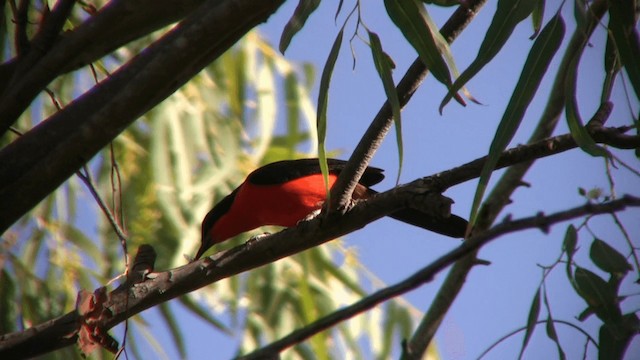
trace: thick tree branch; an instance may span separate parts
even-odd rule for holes
[[[478,159],[457,168],[403,185],[381,193],[351,208],[343,215],[336,213],[302,223],[298,226],[258,240],[249,241],[243,245],[168,271],[153,274],[153,278],[129,288],[122,287],[110,292],[104,310],[104,316],[96,325],[105,330],[146,309],[224,278],[258,267],[318,245],[361,228],[381,217],[404,207],[418,207],[436,214],[448,213],[449,199],[438,196],[439,192],[451,186],[479,176],[484,160]],[[68,314],[20,333],[8,334],[0,337],[0,357],[23,352],[34,355],[72,344],[79,327],[82,323],[79,315],[74,311]],[[551,155],[577,146],[569,134],[530,145],[517,147],[506,152],[497,166],[504,167],[520,162]],[[608,129],[593,131],[594,138],[606,143],[607,139],[622,136],[619,132]],[[635,144],[640,147],[640,136],[634,136]]]
[[[236,0],[211,1],[205,3],[167,34],[109,77],[66,107],[0,151],[0,196],[3,200],[0,204],[0,234],[79,169],[136,119],[171,94],[230,47],[249,30],[265,20],[282,4],[283,0],[256,3],[250,0]]]
[[[348,162],[333,187],[331,193],[332,205],[329,210],[343,207],[350,201],[352,193],[374,154],[377,150],[394,122],[390,103],[386,100],[354,150]],[[443,26],[439,33],[451,44],[461,32],[470,22],[487,0],[470,0],[459,6],[453,14]],[[419,87],[429,71],[418,56],[411,65],[396,87],[401,108],[405,106]]]
[[[347,320],[376,306],[386,301],[403,294],[433,280],[436,275],[460,259],[501,236],[518,231],[534,228],[539,228],[546,233],[551,225],[587,215],[607,214],[623,210],[628,207],[640,207],[640,198],[627,195],[619,199],[603,204],[588,204],[547,216],[542,214],[512,221],[506,221],[477,236],[473,236],[456,248],[436,260],[404,280],[393,285],[380,290],[366,297],[355,303],[335,312],[291,333],[283,338],[247,355],[238,358],[245,360],[261,359],[272,357],[289,347],[301,342],[318,333],[328,329],[343,321]]]
[[[8,128],[29,105],[34,98],[54,79],[64,73],[88,64],[101,58],[121,46],[161,28],[182,19],[203,3],[205,0],[188,0],[179,2],[168,0],[138,0],[134,1],[111,1],[79,26],[71,31],[60,33],[59,21],[52,21],[43,34],[46,38],[47,47],[38,50],[39,54],[30,59],[23,59],[19,56],[0,66],[0,115],[0,135],[4,134]],[[58,11],[55,20],[64,17],[64,11]],[[70,5],[68,0],[58,3]]]

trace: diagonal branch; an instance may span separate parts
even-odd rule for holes
[[[171,31],[105,80],[64,108],[0,151],[0,196],[3,200],[0,204],[0,234],[67,179],[140,116],[167,97],[230,47],[247,32],[268,18],[284,1],[257,2],[249,0],[207,1]]]
[[[405,207],[417,205],[428,200],[421,208],[431,208],[433,213],[445,212],[450,203],[448,199],[439,195],[440,191],[456,184],[478,177],[483,165],[483,157],[453,169],[400,186],[379,194],[366,201],[359,202],[344,214],[333,213],[326,217],[320,217],[308,222],[302,222],[299,226],[256,240],[251,240],[237,247],[191,263],[181,267],[154,274],[152,278],[131,287],[124,286],[111,291],[103,310],[104,315],[96,326],[105,331],[139,312],[217,281],[272,262],[326,242],[359,229],[381,217]],[[15,353],[33,356],[73,344],[83,319],[75,310],[63,316],[21,332],[0,336],[0,359]],[[498,168],[551,155],[577,147],[575,141],[567,134],[533,144],[512,149],[504,153]],[[605,143],[612,138],[619,138],[623,130],[602,129],[591,131],[597,141]],[[635,141],[635,146],[640,147],[640,136],[631,136]]]
[[[178,2],[166,0],[111,1],[75,29],[65,32],[60,32],[60,24],[58,20],[64,17],[66,8],[76,1],[60,1],[54,8],[55,21],[49,22],[45,32],[40,32],[47,40],[42,42],[53,46],[36,50],[40,53],[30,60],[20,58],[21,54],[0,66],[0,114],[0,135],[5,133],[8,128],[50,82],[60,75],[95,61],[124,45],[163,27],[182,19],[203,3],[203,0],[187,0]],[[32,67],[34,59],[38,60],[37,65]],[[50,38],[55,36],[55,42]],[[27,4],[31,1],[23,1]],[[55,11],[60,7],[61,11]]]
[[[538,228],[546,233],[551,225],[587,215],[608,214],[623,210],[628,207],[640,207],[640,198],[627,195],[619,199],[603,204],[588,204],[556,213],[546,216],[540,214],[530,217],[501,223],[488,230],[480,235],[471,237],[462,244],[402,281],[378,291],[345,308],[334,312],[256,351],[238,358],[244,360],[262,359],[272,357],[289,347],[301,342],[318,333],[328,329],[343,321],[347,320],[376,306],[386,301],[403,294],[433,280],[436,275],[460,259],[492,241],[506,234],[533,228]]]
[[[403,360],[418,359],[422,357],[440,325],[446,313],[461,290],[467,276],[475,264],[476,260],[474,253],[454,265],[448,275],[417,329],[408,342],[402,357]],[[567,47],[566,54],[560,64],[545,108],[534,132],[529,140],[529,145],[551,136],[558,122],[565,103],[565,75],[570,65],[573,55],[591,35],[596,26],[606,11],[607,1],[603,0],[593,1],[590,7],[589,16],[585,24],[585,28],[580,28],[575,31]],[[480,210],[478,223],[474,231],[482,231],[489,228],[503,208],[510,202],[510,198],[513,193],[521,184],[524,176],[533,163],[533,159],[517,164],[506,171],[496,184],[493,191],[489,195]],[[609,104],[603,104],[600,108],[608,108]],[[604,117],[608,117],[608,111]]]
[[[354,150],[347,164],[338,178],[331,191],[332,209],[343,208],[347,205],[351,198],[352,193],[374,154],[377,150],[391,127],[393,120],[393,116],[390,103],[386,100]],[[451,44],[473,18],[487,0],[470,0],[459,6],[453,14],[443,26],[439,33]],[[406,105],[427,75],[429,70],[418,57],[411,65],[396,87],[401,108]]]

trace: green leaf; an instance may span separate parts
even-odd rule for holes
[[[384,2],[389,16],[417,52],[420,58],[433,74],[436,79],[450,88],[452,82],[450,73],[446,63],[442,55],[434,34],[438,30],[429,28],[427,19],[428,15],[426,10],[423,5],[416,0],[385,0]]]
[[[390,57],[384,52],[378,35],[373,32],[368,31],[374,64],[377,71],[381,79],[387,98],[392,110],[396,133],[396,141],[398,149],[399,165],[398,173],[396,183],[399,183],[403,162],[403,145],[401,121],[401,107],[392,75],[392,69],[393,65],[390,61]]]
[[[577,233],[576,229],[573,225],[569,225],[565,234],[563,245],[563,250],[567,253],[568,257],[567,263],[571,263],[573,255],[575,254],[577,243]]]
[[[570,56],[573,56],[568,65],[564,83],[565,87],[565,110],[567,122],[572,136],[582,150],[593,156],[608,156],[608,152],[603,148],[597,145],[584,126],[581,117],[579,113],[576,95],[577,77],[579,62],[587,42],[586,38]],[[581,27],[584,29],[588,24],[585,24]]]
[[[281,36],[279,47],[280,52],[284,54],[292,39],[302,28],[310,15],[315,11],[321,0],[300,0],[292,16],[286,25]]]
[[[621,318],[621,313],[616,303],[616,294],[607,282],[594,273],[581,267],[577,267],[574,275],[578,293],[587,303],[600,319],[606,322],[612,321],[616,321]]]
[[[619,72],[621,67],[619,56],[612,36],[608,36],[605,51],[604,61],[604,65],[605,79],[602,88],[601,103],[609,101],[615,81],[615,79]]]
[[[604,241],[596,238],[592,243],[590,249],[590,257],[596,266],[597,266],[604,271],[611,274],[624,274],[633,269],[624,256]]]
[[[599,334],[599,346],[598,353],[599,355],[598,360],[621,360],[625,358],[625,352],[631,340],[634,336],[634,332],[630,333],[626,332],[620,333],[616,326],[612,324],[605,323],[600,327]]]
[[[324,67],[321,77],[318,99],[317,122],[318,144],[318,154],[321,171],[324,178],[327,194],[326,202],[330,204],[331,202],[328,184],[328,168],[325,144],[327,128],[327,114],[329,87],[333,70],[339,54],[343,37],[343,33],[344,29],[342,27],[335,39]]]
[[[458,77],[441,103],[439,109],[441,113],[444,107],[459,90],[487,64],[491,61],[504,45],[511,35],[516,26],[530,15],[536,6],[538,2],[530,0],[499,0],[496,12],[488,29],[476,57],[466,70]]]
[[[163,301],[158,307],[160,311],[161,318],[165,321],[175,345],[181,358],[187,358],[186,353],[186,349],[182,331],[181,330],[179,324],[176,320],[174,313],[170,308],[169,303]]]
[[[427,4],[431,4],[440,6],[445,7],[456,6],[460,4],[460,0],[420,0],[423,2]]]
[[[3,267],[0,271],[0,334],[6,334],[16,330],[16,324],[15,320],[16,316],[16,288],[13,276]]]
[[[600,156],[604,157],[608,156],[608,152],[603,148],[597,145],[584,126],[578,110],[578,106],[576,96],[576,80],[579,56],[577,54],[568,68],[567,75],[565,82],[566,116],[569,129],[572,136],[581,149],[592,156]]]
[[[636,1],[632,0],[619,0],[607,2],[610,4],[609,13],[610,18],[609,27],[614,38],[620,59],[625,69],[636,95],[640,100],[640,38],[637,27],[636,8]]]
[[[194,302],[190,296],[182,296],[178,298],[181,304],[185,306],[189,310],[195,314],[195,315],[215,328],[231,336],[232,331],[225,325],[221,321],[210,315],[209,311],[208,311],[198,303]]]
[[[510,143],[519,127],[528,107],[532,100],[548,68],[562,41],[565,31],[565,24],[559,12],[548,23],[534,43],[530,51],[518,81],[503,115],[491,145],[487,159],[483,167],[475,195],[470,218],[470,223],[475,224],[478,211],[492,173],[502,153]]]
[[[537,0],[536,6],[534,8],[532,12],[532,23],[534,31],[530,38],[531,40],[537,37],[542,27],[542,22],[543,22],[545,6],[546,0]]]
[[[543,294],[544,298],[544,303],[548,313],[548,317],[547,317],[545,326],[547,335],[556,345],[558,351],[559,359],[564,360],[566,359],[566,356],[559,341],[559,337],[558,337],[553,318],[551,312],[551,308],[548,299],[547,295],[546,288]]]
[[[541,296],[541,288],[539,287],[536,291],[530,309],[527,321],[526,329],[523,341],[518,359],[521,359],[535,328],[539,315],[540,310]]]

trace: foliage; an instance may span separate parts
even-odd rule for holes
[[[0,249],[0,334],[20,331],[76,309],[79,291],[122,284],[130,254],[142,244],[152,244],[158,255],[155,270],[162,271],[184,265],[200,243],[200,221],[212,205],[234,189],[254,167],[277,160],[318,155],[324,160],[332,151],[326,150],[330,85],[341,56],[344,36],[354,28],[350,43],[359,38],[371,48],[370,55],[386,97],[389,126],[380,126],[380,140],[394,120],[399,161],[397,184],[406,158],[400,113],[423,78],[417,76],[410,91],[393,84],[394,58],[379,31],[366,25],[365,2],[356,1],[348,12],[339,1],[335,18],[344,17],[320,75],[317,102],[312,96],[315,90],[312,65],[292,62],[276,51],[256,30],[249,33],[170,96],[112,138],[110,144],[3,234]],[[483,1],[430,1],[404,0],[383,2],[389,17],[418,56],[412,68],[430,72],[444,89],[440,113],[452,98],[465,105],[460,93],[473,102],[478,102],[465,87],[486,67],[494,63],[518,26],[531,18],[534,34],[518,82],[498,124],[480,178],[470,215],[475,235],[488,232],[536,157],[523,159],[524,170],[485,197],[493,171],[501,167],[500,162],[544,80],[554,81],[547,106],[530,138],[531,144],[551,136],[563,111],[573,140],[588,155],[605,157],[609,179],[612,162],[640,177],[636,169],[620,161],[615,144],[597,145],[591,131],[601,129],[608,113],[584,125],[577,100],[580,63],[595,31],[605,32],[605,65],[601,99],[606,106],[616,82],[625,82],[630,105],[625,131],[638,126],[637,109],[640,74],[636,1],[573,1],[575,25],[565,48],[565,17],[571,4],[536,1],[500,0],[473,61],[459,74],[449,45],[457,35],[437,30],[429,14],[437,6],[459,6],[448,10],[454,17],[482,5]],[[189,330],[176,315],[186,310],[237,342],[238,354],[249,353],[361,299],[384,285],[360,263],[354,251],[337,240],[211,285],[178,298],[178,303],[162,303],[157,312],[181,358],[190,356],[184,340]],[[600,357],[622,358],[640,330],[637,310],[624,307],[630,276],[640,274],[637,247],[614,212],[611,217],[624,235],[627,250],[615,249],[606,238],[600,239],[589,229],[589,216],[577,227],[569,225],[557,261],[544,267],[523,328],[513,333],[524,333],[519,357],[523,357],[535,331],[542,323],[560,358],[570,358],[556,327],[568,324],[585,335],[585,348],[596,347]],[[355,318],[294,345],[283,358],[387,358],[400,352],[405,359],[426,351],[412,347],[416,338],[432,339],[414,327],[422,314],[400,296]],[[13,132],[0,136],[0,155],[47,118],[64,115],[64,108],[134,61],[138,55],[161,43],[171,28],[161,27],[181,19],[167,18],[157,30],[122,38],[124,46],[77,70],[58,75],[11,124]],[[37,52],[28,48],[40,39],[37,23],[45,24],[52,11],[49,2],[26,1],[2,3],[0,101],[13,71],[25,71],[13,65]],[[580,323],[595,316],[599,322],[597,340],[572,322],[553,316],[547,277],[563,264],[566,277],[587,308],[576,317]],[[168,344],[159,342],[146,314],[137,314],[127,321],[126,352],[137,358],[148,357],[143,349],[150,346],[158,356],[167,356]],[[290,48],[320,4],[318,0],[300,0],[280,39],[280,52]],[[63,20],[58,37],[77,29],[106,5],[81,2]],[[80,358],[77,349],[69,347],[46,355],[51,358]],[[605,204],[611,199],[580,189],[587,203]],[[435,329],[448,309],[436,309]],[[244,244],[245,234],[222,247]],[[124,107],[143,102],[131,94]],[[380,141],[364,145],[372,156]],[[113,356],[104,350],[91,355],[98,359]],[[614,180],[610,180],[610,197],[615,197]],[[429,323],[431,308],[422,320]],[[471,268],[460,278],[460,287]],[[449,293],[452,302],[459,293]],[[545,9],[553,15],[545,20]],[[609,24],[601,22],[607,13]]]

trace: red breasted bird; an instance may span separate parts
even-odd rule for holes
[[[240,186],[214,206],[204,219],[202,225],[202,242],[195,258],[199,258],[212,246],[239,234],[264,225],[276,225],[286,227],[293,227],[301,220],[314,211],[320,209],[326,197],[326,189],[317,158],[288,160],[271,163],[253,171]],[[392,218],[444,235],[457,238],[463,237],[467,226],[467,221],[455,215],[445,218],[435,218],[413,209],[405,209],[389,214]],[[368,198],[377,192],[368,188],[378,183],[384,178],[383,169],[368,167],[361,178],[353,194],[354,199]],[[329,171],[329,185],[333,186],[339,174],[346,165],[346,161],[334,159],[327,159]]]

